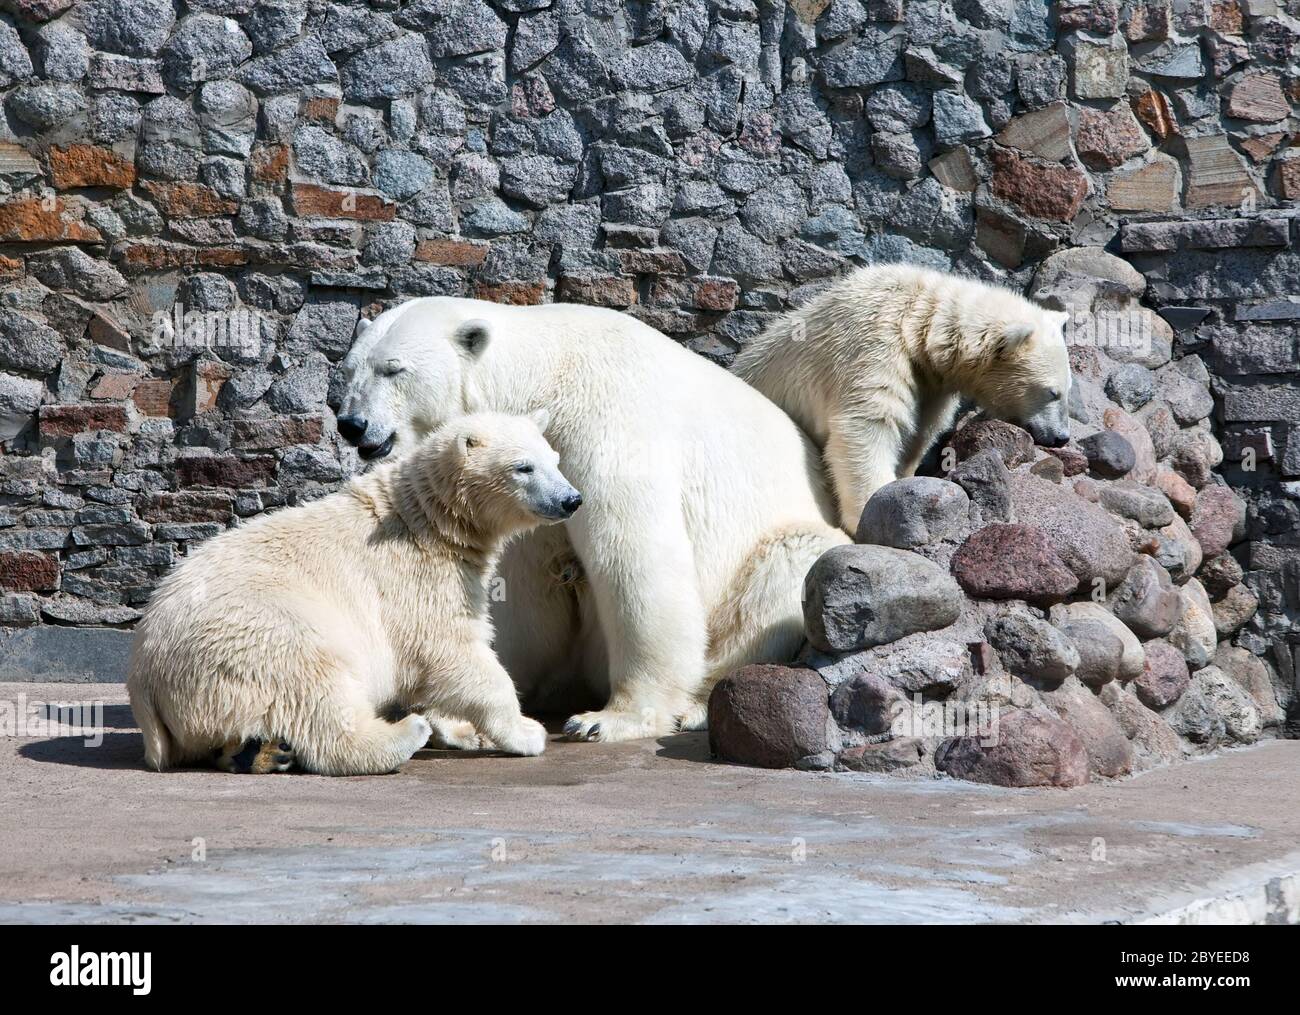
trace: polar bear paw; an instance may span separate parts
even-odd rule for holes
[[[707,729],[707,704],[697,702],[691,706],[684,712],[674,717],[675,731],[680,732],[695,731]]]
[[[618,742],[658,737],[675,731],[675,725],[670,714],[647,708],[639,712],[606,710],[582,713],[569,718],[564,727],[564,733],[567,739],[577,741]]]
[[[538,756],[544,752],[547,741],[547,734],[545,729],[540,723],[522,716],[515,727],[506,735],[496,737],[496,746],[500,751],[510,754],[522,756]]]
[[[425,747],[433,731],[429,722],[422,716],[417,713],[412,713],[396,724],[402,731],[401,735],[402,751],[403,755],[408,758]]]
[[[215,749],[212,753],[213,764],[220,769],[233,774],[262,774],[283,773],[291,771],[296,766],[296,754],[288,743],[278,739],[264,740],[257,738],[247,739],[236,737],[230,739],[221,747]]]
[[[440,750],[458,750],[473,751],[485,749],[487,745],[485,738],[481,736],[471,722],[460,720],[453,720],[434,715],[424,716],[430,723],[433,731],[427,746],[431,749]]]

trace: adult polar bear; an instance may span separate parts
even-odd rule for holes
[[[738,378],[627,315],[605,309],[567,304],[518,307],[450,297],[428,297],[405,302],[361,326],[343,365],[347,386],[339,407],[340,432],[370,458],[407,450],[448,418],[476,410],[520,414],[549,409],[548,439],[561,455],[562,468],[585,497],[584,509],[563,527],[585,574],[586,592],[557,592],[552,563],[567,552],[565,543],[546,532],[523,537],[503,558],[504,597],[494,605],[498,655],[524,695],[577,669],[608,676],[606,708],[572,716],[565,731],[577,739],[629,740],[703,725],[711,683],[740,664],[790,659],[803,637],[801,587],[809,567],[828,547],[847,542],[823,479],[819,453],[784,412]],[[584,599],[596,615],[584,622]]]

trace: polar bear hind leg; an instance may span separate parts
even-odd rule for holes
[[[842,532],[828,527],[820,531],[797,526],[774,531],[759,542],[734,582],[731,595],[719,605],[710,618],[709,637],[708,678],[690,708],[676,718],[679,730],[703,729],[706,725],[708,697],[715,683],[724,676],[743,666],[758,663],[788,663],[797,655],[805,636],[802,602],[802,582],[816,560],[831,547],[848,542]]]
[[[296,764],[296,757],[291,746],[286,742],[277,738],[270,739],[233,737],[212,752],[214,765],[221,770],[234,774],[262,774],[285,773],[293,770]]]
[[[433,731],[428,721],[420,713],[412,713],[396,722],[389,722],[377,714],[374,706],[368,699],[360,683],[342,675],[335,675],[331,681],[332,693],[326,695],[307,719],[308,735],[299,735],[294,745],[298,762],[305,771],[334,776],[382,774],[394,771],[427,743]]]

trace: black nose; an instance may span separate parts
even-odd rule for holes
[[[1071,437],[1067,434],[1063,435],[1057,435],[1053,436],[1046,446],[1054,448],[1059,448],[1065,446],[1069,441]]]
[[[581,505],[583,501],[581,494],[575,493],[563,500],[561,506],[568,515],[572,515]]]
[[[337,424],[340,435],[351,444],[358,445],[363,438],[368,426],[368,420],[357,416],[343,416],[338,418]]]

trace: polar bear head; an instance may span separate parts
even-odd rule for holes
[[[405,452],[448,420],[464,414],[469,410],[466,392],[470,370],[489,344],[490,324],[471,314],[476,302],[444,298],[415,299],[384,312],[372,321],[359,322],[354,343],[341,365],[345,386],[338,408],[338,431],[368,460],[379,459],[396,449]]]
[[[1067,314],[1044,309],[1018,299],[1017,314],[986,324],[986,353],[973,379],[971,395],[988,414],[1017,424],[1029,432],[1037,444],[1049,447],[1060,447],[1070,440],[1069,398],[1072,380],[1064,329],[1068,319]]]
[[[497,413],[476,413],[456,418],[436,430],[411,458],[416,468],[428,478],[430,495],[452,514],[472,517],[472,529],[502,537],[543,524],[562,521],[572,516],[582,503],[582,496],[559,471],[559,456],[542,435],[548,420],[545,411],[526,416],[516,416]]]

